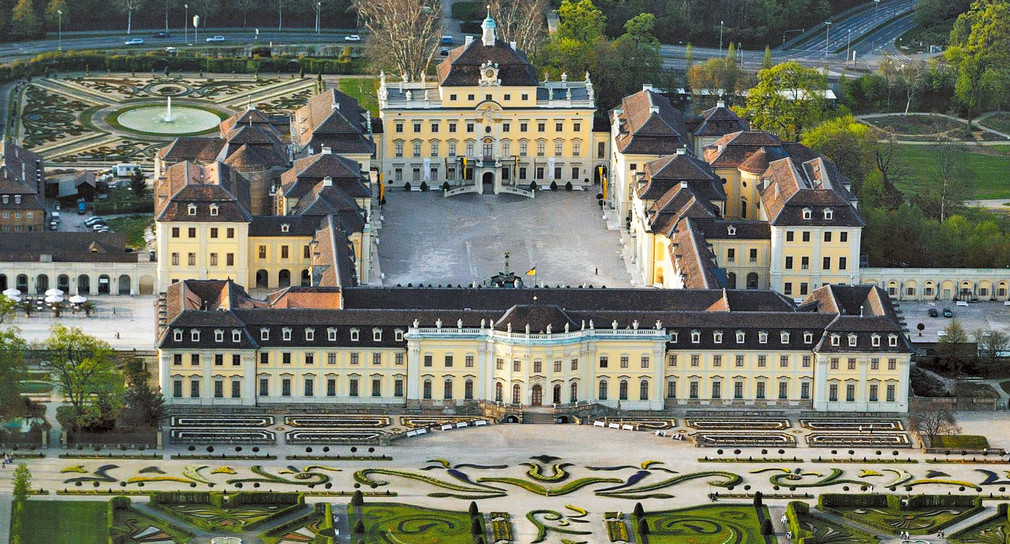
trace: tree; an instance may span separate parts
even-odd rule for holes
[[[132,30],[132,17],[133,11],[139,9],[142,5],[144,0],[116,0],[121,10],[125,10],[128,16],[127,31],[128,36]]]
[[[104,423],[115,419],[123,399],[123,377],[114,360],[112,348],[105,342],[85,334],[78,328],[68,328],[58,324],[53,326],[51,335],[41,345],[47,352],[49,365],[55,375],[61,391],[69,403],[61,422],[66,421],[69,427],[86,427]]]
[[[231,0],[229,4],[232,9],[242,14],[242,26],[244,29],[247,25],[249,11],[250,12],[259,4],[258,0]]]
[[[953,319],[944,330],[944,335],[939,338],[936,345],[936,353],[941,364],[953,371],[955,375],[959,374],[965,367],[971,363],[975,355],[973,347],[969,342],[969,338],[966,332],[957,319]]]
[[[770,46],[766,45],[762,63],[762,69],[769,69],[773,67],[773,61]]]
[[[14,318],[19,304],[12,299],[5,296],[0,296],[0,325],[1,325],[9,320]]]
[[[606,20],[602,12],[594,6],[591,0],[563,0],[558,12],[559,18],[556,32],[549,37],[541,54],[545,62],[556,74],[565,73],[574,75],[589,72],[597,73],[600,49],[604,50],[605,39],[603,33]]]
[[[896,208],[904,199],[901,193],[897,188],[897,183],[901,178],[903,171],[899,162],[895,158],[898,147],[893,133],[891,133],[885,141],[878,140],[873,152],[874,163],[877,171],[880,175],[880,179],[883,201],[891,209]]]
[[[22,539],[23,515],[24,505],[30,494],[31,490],[31,473],[25,463],[19,463],[15,469],[13,475],[13,494],[10,533],[10,544],[20,544],[24,541]]]
[[[955,435],[961,433],[954,414],[945,405],[937,403],[916,403],[911,406],[909,412],[909,424],[912,430],[918,433],[931,445],[937,436],[946,435]]]
[[[863,182],[873,167],[874,150],[876,146],[877,133],[871,127],[858,121],[849,114],[823,122],[805,133],[802,138],[802,143],[822,153],[837,166],[841,173],[852,182],[853,191],[858,195]]]
[[[753,498],[753,504],[756,509],[762,508],[763,504],[763,495],[761,491],[756,491]]]
[[[146,194],[148,188],[146,178],[142,170],[138,169],[131,174],[129,181],[129,185],[135,198],[143,198]]]
[[[642,14],[631,19],[625,24],[626,32],[614,42],[598,41],[598,52],[599,65],[595,75],[597,81],[598,97],[597,102],[601,109],[606,110],[620,103],[622,98],[641,89],[644,83],[655,83],[659,81],[662,62],[659,52],[659,41],[651,34],[656,17],[651,14]]]
[[[687,78],[694,102],[698,108],[706,108],[714,105],[718,99],[728,96],[737,96],[740,92],[744,75],[737,63],[733,60],[717,58],[711,58],[703,63],[695,65],[687,72]]]
[[[774,535],[774,529],[770,518],[765,518],[761,525],[761,534],[765,536],[769,536]]]
[[[497,26],[498,37],[507,43],[516,42],[516,48],[530,56],[535,56],[546,34],[546,24],[545,11],[547,7],[547,0],[491,0],[490,9]]]
[[[971,9],[957,18],[950,35],[950,46],[945,54],[947,58],[956,68],[955,97],[967,113],[970,119],[979,113],[1010,104],[1010,72],[1007,68],[1010,64],[1010,5],[1004,0],[978,0],[972,4]]]
[[[11,26],[14,31],[13,33],[23,37],[33,37],[39,34],[41,26],[34,7],[32,0],[19,0],[14,8],[11,21]]]
[[[177,5],[178,0],[159,0],[159,4],[163,7],[164,12],[165,32],[169,32],[169,15],[170,9]],[[190,24],[187,21],[186,24]]]
[[[65,0],[50,0],[47,6],[45,14],[46,21],[49,28],[54,28],[58,29],[62,23],[62,28],[67,28],[69,21],[69,16],[70,12],[67,7]]]
[[[995,367],[1010,347],[1010,335],[1001,331],[995,330],[986,330],[980,329],[975,332],[975,336],[978,347],[978,353],[982,360],[989,365]]]
[[[932,148],[937,167],[936,175],[926,179],[917,197],[918,204],[929,217],[937,218],[941,223],[960,208],[971,195],[970,182],[971,173],[967,168],[966,150],[960,142],[946,136],[938,138]]]
[[[910,61],[899,66],[898,71],[898,78],[906,94],[906,103],[904,111],[905,115],[908,115],[912,101],[923,88],[927,82],[926,77],[927,73],[927,64],[923,61]]]
[[[442,0],[357,0],[355,6],[369,34],[367,40],[368,53],[377,65],[391,67],[410,81],[418,81],[426,70],[436,52],[442,31]]]
[[[20,383],[25,371],[25,364],[22,356],[26,347],[25,342],[17,335],[15,330],[8,329],[0,331],[0,420],[9,420],[27,415],[24,403],[21,396]]]
[[[797,140],[807,128],[814,126],[820,121],[824,108],[824,93],[826,89],[826,79],[818,70],[805,67],[794,61],[778,64],[770,69],[759,71],[757,86],[750,90],[745,107],[737,109],[737,113],[749,119],[752,129],[771,131],[786,140],[793,141]]]
[[[128,362],[125,366],[127,388],[124,395],[123,409],[120,421],[121,427],[133,430],[143,430],[154,429],[159,425],[164,412],[164,399],[161,393],[149,384],[150,374],[140,359],[135,359]]]

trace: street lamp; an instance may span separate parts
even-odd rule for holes
[[[316,8],[316,13],[315,30],[317,35],[320,34],[320,24],[321,2],[317,1],[315,6]]]
[[[875,6],[874,15],[876,19],[878,8],[879,8],[880,0],[874,0]]]
[[[188,4],[184,4],[185,13],[184,18],[184,32],[185,36],[184,39],[184,43],[188,44],[188,23],[189,19],[188,14]]]
[[[198,42],[198,29],[200,17],[199,15],[194,15],[193,19],[194,33],[194,42]]]
[[[847,32],[847,45],[846,64],[848,63],[849,59],[851,56],[851,27]]]
[[[58,50],[62,52],[62,11],[57,9],[58,17]]]
[[[827,58],[829,54],[830,31],[830,27],[831,21],[825,21],[826,29],[826,33],[825,54],[825,58]]]
[[[282,29],[282,1],[284,0],[278,0],[278,31],[280,32]]]
[[[723,29],[724,21],[720,20],[720,30],[719,49],[719,53],[721,57],[722,46],[723,44]]]

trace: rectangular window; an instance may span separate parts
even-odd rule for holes
[[[350,364],[353,365],[358,365],[360,361],[360,354],[357,352],[352,352],[350,355]]]
[[[533,364],[533,373],[536,374],[541,374],[542,372],[542,361],[536,360]]]
[[[695,381],[691,381],[689,387],[689,398],[693,399],[697,399],[699,395],[699,382]]]
[[[785,267],[788,271],[793,269],[793,257],[791,256],[786,256],[785,259]]]
[[[878,402],[878,384],[869,384],[868,400],[871,402]]]
[[[374,352],[372,355],[372,364],[375,365],[381,365],[382,363],[382,353],[380,352]]]
[[[758,382],[756,385],[756,399],[766,399],[766,382]]]
[[[734,399],[743,399],[743,387],[744,385],[742,381],[735,381],[734,384]]]
[[[196,229],[195,227],[192,227],[188,228],[188,238],[196,238]]]
[[[811,365],[811,356],[805,354],[802,358],[802,367],[805,368],[809,368]]]
[[[289,352],[284,352],[286,353],[282,353],[282,364],[288,365],[291,364],[291,353]]]
[[[219,229],[216,227],[212,227],[210,230],[210,238],[214,239],[218,238]]]
[[[306,377],[304,380],[304,397],[310,397],[314,396],[314,379]]]
[[[649,356],[643,355],[641,358],[641,368],[644,369],[648,369],[650,366],[650,360]]]
[[[780,368],[788,368],[789,364],[789,355],[781,355],[780,358]]]
[[[267,365],[269,362],[269,353],[267,352],[261,352],[260,355],[260,364],[263,365]]]
[[[517,359],[513,361],[513,372],[521,372],[521,361]]]
[[[758,365],[756,365],[760,368],[765,368],[767,365],[767,355],[759,355],[758,358]]]
[[[212,266],[217,266],[218,264],[218,254],[216,253],[210,253],[209,256],[209,265]]]
[[[291,396],[291,378],[282,378],[282,390],[281,395],[285,397]]]
[[[721,399],[721,382],[712,382],[712,399]]]
[[[237,380],[233,380],[231,383],[231,398],[241,398],[241,382]]]
[[[447,353],[444,357],[444,364],[445,368],[452,368],[453,366],[453,355]]]
[[[692,354],[691,357],[691,361],[690,366],[693,367],[698,367],[700,363],[700,356],[696,354]]]
[[[625,369],[629,368],[629,357],[627,356],[621,356],[620,359],[620,368]]]
[[[173,354],[173,364],[176,365],[181,365],[182,363],[182,354]]]
[[[856,386],[853,384],[846,384],[846,402],[855,402],[855,394]]]
[[[327,378],[327,391],[326,395],[331,397],[336,396],[336,380],[333,378]]]
[[[199,398],[200,394],[200,382],[194,379],[190,382],[191,386],[190,397],[195,398]]]
[[[194,253],[188,253],[188,265],[191,266],[196,266],[196,254]]]
[[[783,285],[783,293],[786,295],[792,295],[793,290],[792,287],[792,283],[790,282],[785,282]]]
[[[735,365],[738,369],[744,366],[745,356],[739,354],[735,356]]]
[[[371,383],[372,387],[371,395],[374,397],[381,397],[381,378],[373,378]]]
[[[200,365],[200,355],[198,354],[191,354],[191,365],[196,366]]]
[[[803,231],[802,234],[802,241],[805,242],[809,242],[810,240],[810,232],[808,231]]]
[[[349,396],[354,397],[359,396],[358,385],[358,378],[351,378],[349,381]]]
[[[886,387],[886,402],[895,402],[895,385],[889,383]]]
[[[608,368],[608,357],[606,356],[600,356],[599,361],[599,368],[603,369],[604,368]]]
[[[226,231],[226,237],[230,239],[236,238],[235,237],[235,228],[229,227]]]
[[[394,359],[395,364],[398,365],[403,365],[404,363],[404,354],[402,353],[396,353]]]
[[[570,364],[571,362],[571,370],[573,371],[577,371],[578,369],[578,359],[576,358],[572,358]]]
[[[847,369],[850,370],[855,370],[856,368],[856,359],[854,358],[848,358],[847,363]]]
[[[175,380],[173,383],[173,398],[182,398],[183,385],[182,380]]]
[[[844,243],[848,241],[848,232],[841,232],[839,238],[840,242]]]
[[[829,364],[831,370],[838,370],[839,368],[839,359],[837,358],[831,358]]]
[[[670,354],[668,358],[668,366],[672,367],[676,367],[677,366],[678,358],[677,354]]]
[[[779,386],[778,399],[788,399],[788,382],[782,381],[779,382]]]
[[[395,379],[394,382],[394,397],[403,397],[403,379]]]
[[[805,400],[810,398],[810,382],[801,382],[801,393],[800,397]]]
[[[794,232],[792,231],[787,231],[786,234],[786,241],[789,242],[793,242],[794,240]]]
[[[830,231],[826,231],[823,235],[824,242],[829,243],[832,241],[832,232]]]
[[[891,357],[888,361],[888,371],[892,371],[896,370],[897,362],[897,360]]]
[[[758,254],[758,250],[756,248],[753,248],[749,249],[749,262],[753,263],[757,261]]]
[[[179,265],[179,253],[175,252],[174,251],[171,255],[171,263],[174,267]]]
[[[802,257],[801,258],[801,270],[805,270],[809,269],[809,258],[808,256],[804,256]]]
[[[179,238],[180,236],[180,228],[178,227],[172,227],[171,232],[171,237],[174,238]]]
[[[721,367],[722,365],[722,355],[718,354],[712,356],[713,367]]]
[[[727,251],[727,262],[735,262],[735,248],[728,248]],[[789,259],[787,256],[787,262],[789,262],[788,259]]]
[[[829,384],[829,401],[833,402],[838,400],[838,384]]]
[[[223,354],[214,354],[214,365],[217,366],[223,366]]]
[[[562,363],[559,359],[559,361],[554,361],[553,365],[553,369],[554,373],[560,373],[562,370]]]
[[[304,357],[305,357],[305,364],[308,365],[313,365],[314,363],[314,353],[306,353]]]
[[[241,355],[237,354],[232,354],[232,366],[241,366]]]
[[[826,270],[830,270],[831,266],[831,257],[823,257],[822,262],[822,269]]]
[[[269,382],[268,378],[260,378],[259,383],[259,396],[269,396]]]
[[[468,368],[473,368],[474,366],[474,356],[469,354],[465,356],[465,367]]]
[[[226,265],[229,266],[234,266],[235,264],[235,257],[234,253],[227,253],[226,256]]]

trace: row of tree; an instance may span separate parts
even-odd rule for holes
[[[200,26],[233,27],[255,26],[267,28],[314,27],[318,6],[321,26],[331,28],[354,28],[357,19],[350,0],[320,0],[297,0],[4,0],[0,0],[0,39],[22,39],[36,37],[46,32],[56,32],[62,22],[62,30],[123,30],[129,33],[139,28],[170,31],[176,29],[181,32],[184,25],[193,23],[183,19],[200,14]]]

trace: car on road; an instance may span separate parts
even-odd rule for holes
[[[934,318],[939,317],[939,313],[937,309],[935,308],[929,308],[928,313],[929,317]]]
[[[449,49],[447,48],[442,48],[440,51],[440,55],[443,56],[448,56],[449,54]]]
[[[349,42],[358,42],[362,41],[360,36],[355,34],[355,35],[344,36],[344,41]]]
[[[173,55],[176,53],[177,49],[176,47],[170,46],[165,48],[166,53]]]
[[[91,226],[92,230],[98,232],[96,231],[100,231],[103,229],[108,229],[108,226],[103,222],[99,223],[96,223]]]
[[[144,42],[144,40],[140,38],[133,38],[125,42],[125,45],[129,46],[138,45],[142,45]]]
[[[58,229],[60,224],[56,221],[51,221],[49,225],[49,229],[53,231],[59,230]]]
[[[93,216],[84,221],[85,226],[90,227],[97,223],[105,224],[105,218],[98,216]]]
[[[440,41],[441,45],[451,45],[454,43],[454,39],[452,35],[442,35]]]
[[[216,43],[223,42],[225,41],[225,37],[220,35],[215,35],[217,36],[213,36],[206,39],[206,42],[211,43]]]
[[[153,35],[154,38],[163,38],[161,39],[167,38],[171,38],[171,34],[170,32],[160,31],[162,32],[158,32]]]
[[[948,318],[952,318],[953,314],[950,308],[944,308],[942,313],[943,317]]]

